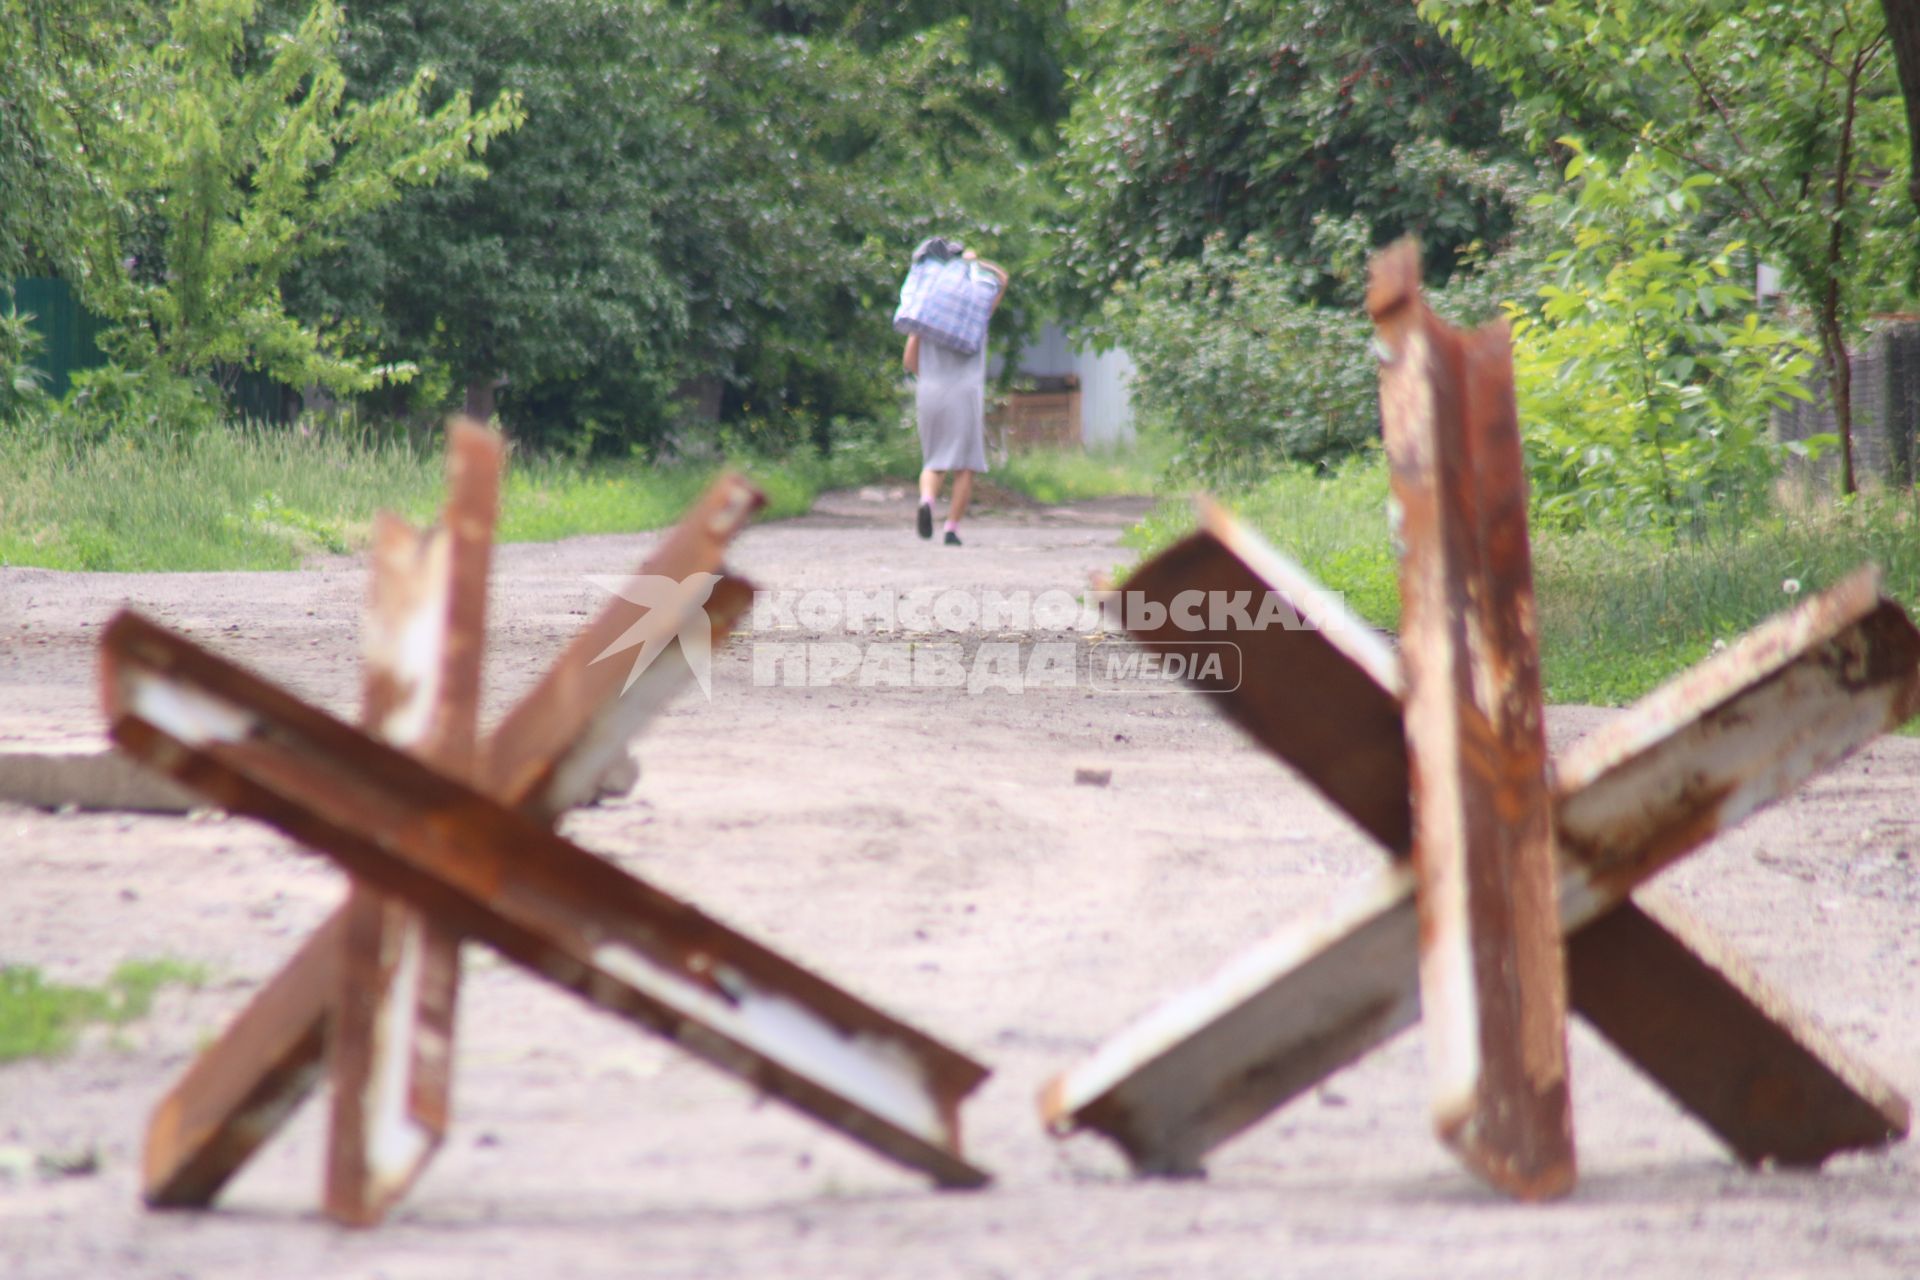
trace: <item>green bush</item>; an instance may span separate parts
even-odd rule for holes
[[[47,431],[74,441],[95,441],[117,436],[128,440],[150,442],[194,434],[215,425],[223,410],[218,390],[207,379],[180,375],[155,364],[130,370],[112,362],[101,366],[72,372],[70,389],[57,407],[42,416]]]
[[[1359,310],[1335,310],[1298,301],[1311,283],[1305,273],[1250,241],[1236,248],[1215,237],[1198,260],[1149,265],[1136,284],[1118,284],[1104,311],[1107,329],[1126,347],[1137,368],[1131,386],[1136,413],[1181,441],[1176,464],[1216,481],[1253,478],[1279,462],[1325,462],[1353,451],[1377,435],[1376,366],[1368,352],[1369,325]]]
[[[1693,243],[1693,225],[1713,178],[1682,175],[1676,162],[1643,148],[1615,170],[1565,138],[1576,153],[1566,172],[1574,197],[1560,202],[1562,230],[1573,243],[1546,260],[1559,279],[1538,289],[1535,306],[1506,305],[1513,323],[1516,390],[1529,458],[1535,510],[1542,520],[1568,527],[1595,525],[1629,530],[1664,529],[1720,509],[1738,512],[1762,498],[1777,466],[1765,429],[1772,408],[1810,396],[1802,380],[1812,366],[1805,341],[1760,320],[1749,292],[1732,278],[1739,242],[1701,249]]]
[[[1173,466],[1220,486],[1257,484],[1279,467],[1304,463],[1325,470],[1379,439],[1378,366],[1372,348],[1372,328],[1360,302],[1369,259],[1377,248],[1375,230],[1359,218],[1316,218],[1308,256],[1297,262],[1250,240],[1235,249],[1216,236],[1198,260],[1148,264],[1137,283],[1118,285],[1103,314],[1103,333],[1126,347],[1137,367],[1131,393],[1144,422],[1179,441]],[[1460,249],[1447,284],[1426,294],[1435,310],[1456,325],[1475,326],[1499,314],[1500,300],[1518,291],[1537,266],[1530,237],[1492,248],[1476,241]],[[1516,202],[1538,189],[1531,177],[1508,166],[1477,173],[1475,182],[1504,189]],[[1328,292],[1344,301],[1334,305],[1314,301]]]

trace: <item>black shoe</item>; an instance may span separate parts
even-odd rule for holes
[[[931,505],[923,502],[918,508],[917,521],[917,527],[918,535],[924,539],[931,539],[933,532],[933,515]]]
[[[946,530],[944,538],[944,544],[948,546],[962,546],[961,541],[956,532],[952,530]]]

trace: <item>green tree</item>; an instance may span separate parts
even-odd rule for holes
[[[1015,304],[995,317],[1000,341],[1033,316],[1034,278],[1046,255],[1049,197],[1043,168],[1022,146],[1027,113],[1001,109],[1010,93],[1001,67],[977,55],[972,21],[960,16],[871,47],[847,36],[770,40],[732,27],[716,42],[725,60],[709,72],[700,118],[689,129],[707,128],[718,182],[694,193],[678,225],[722,217],[705,251],[715,290],[724,279],[752,322],[721,370],[736,404],[782,405],[815,415],[832,410],[890,414],[896,403],[898,343],[889,323],[911,246],[931,233],[955,234],[1021,273]],[[789,122],[785,136],[758,123],[766,118]],[[713,245],[724,245],[731,261],[716,263]]]
[[[840,40],[867,54],[880,54],[905,42],[935,38],[936,29],[959,33],[958,62],[966,71],[951,86],[971,118],[1019,141],[1032,159],[1051,157],[1057,140],[1056,130],[1067,111],[1067,77],[1078,56],[1070,5],[1064,0],[967,0],[959,5],[943,0],[913,0],[880,6],[859,0],[743,0],[736,7],[771,33]]]
[[[520,438],[550,445],[656,448],[698,433],[688,407],[703,397],[732,419],[825,422],[835,415],[886,415],[897,401],[891,306],[910,245],[936,230],[970,235],[1018,261],[1043,219],[1027,215],[1038,169],[1021,151],[1018,122],[985,109],[1003,98],[997,64],[975,58],[965,18],[884,37],[821,12],[804,21],[751,7],[642,0],[384,0],[359,7],[349,67],[357,95],[383,93],[412,65],[439,66],[445,81],[515,91],[528,112],[525,127],[489,150],[490,179],[445,184],[363,220],[346,248],[302,273],[297,292],[302,315],[346,317],[370,348],[415,353],[441,367],[476,412],[490,409],[489,390],[503,384],[499,411]]]
[[[685,184],[697,157],[673,128],[674,103],[693,90],[683,70],[692,35],[685,15],[614,0],[427,0],[359,5],[346,60],[355,99],[370,100],[400,90],[422,66],[435,69],[441,84],[471,85],[479,96],[511,95],[526,113],[523,127],[488,150],[489,175],[467,174],[363,218],[345,244],[300,274],[293,293],[303,315],[341,317],[364,348],[432,360],[445,371],[477,417],[490,416],[498,385],[524,397],[545,384],[607,380],[611,369],[644,399],[662,394],[668,356],[687,332],[686,299],[660,260],[665,194]]]
[[[1424,240],[1430,276],[1444,280],[1455,267],[1457,250],[1476,241],[1498,241],[1513,213],[1497,187],[1475,180],[1479,162],[1515,154],[1499,129],[1503,95],[1489,77],[1472,69],[1400,0],[1098,0],[1084,7],[1086,68],[1078,74],[1062,169],[1074,216],[1066,256],[1082,288],[1097,298],[1112,281],[1132,277],[1146,260],[1194,258],[1214,234],[1234,244],[1254,234],[1309,266],[1315,216],[1363,219],[1377,245],[1412,231]],[[1324,296],[1329,282],[1309,276],[1306,283]]]
[[[0,193],[0,281],[65,256],[64,230],[75,193],[85,186],[85,172],[75,152],[60,145],[49,118],[56,115],[63,90],[61,67],[70,43],[82,36],[72,28],[81,7],[56,6],[40,0],[0,0],[0,63],[8,72],[0,82]]]
[[[1913,210],[1905,199],[1908,160],[1901,103],[1879,0],[1837,0],[1829,4],[1782,4],[1769,0],[1558,0],[1521,6],[1501,0],[1424,0],[1421,8],[1475,63],[1497,74],[1517,96],[1519,121],[1539,144],[1572,131],[1614,162],[1644,144],[1716,180],[1701,217],[1728,225],[1776,264],[1818,336],[1840,435],[1843,488],[1852,493],[1850,349],[1868,312],[1898,293],[1913,271]]]
[[[1286,462],[1327,464],[1378,437],[1377,370],[1368,348],[1370,328],[1358,307],[1334,309],[1300,301],[1306,286],[1303,270],[1270,247],[1251,241],[1233,247],[1217,236],[1194,258],[1152,265],[1135,281],[1118,282],[1102,311],[1108,332],[1126,346],[1137,367],[1129,387],[1137,413],[1183,442],[1176,464],[1212,483],[1244,483]],[[1343,232],[1365,242],[1364,228],[1323,226],[1328,233]]]
[[[318,0],[291,31],[269,34],[259,59],[247,58],[247,32],[257,13],[253,0],[178,0],[167,13],[165,35],[150,48],[130,51],[132,95],[114,105],[113,128],[99,130],[94,162],[113,198],[89,203],[80,229],[87,301],[118,325],[108,336],[121,360],[185,376],[252,367],[288,382],[355,392],[376,383],[380,373],[367,362],[343,355],[320,329],[287,314],[280,282],[298,262],[335,246],[343,229],[364,213],[451,172],[479,173],[476,154],[518,118],[510,98],[477,113],[459,93],[430,115],[421,106],[433,73],[420,70],[398,91],[367,103],[343,103],[345,83],[336,54],[345,18],[337,3]]]

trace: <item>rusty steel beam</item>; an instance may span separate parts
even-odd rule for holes
[[[203,1051],[153,1111],[146,1134],[142,1177],[144,1200],[154,1208],[188,1208],[208,1205],[233,1174],[273,1135],[322,1078],[326,1049],[326,1017],[312,1015],[315,1008],[325,1011],[337,992],[345,918],[337,913],[311,934],[291,961],[250,999],[213,1045]]]
[[[1803,1164],[1904,1136],[1910,1124],[1907,1101],[1719,950],[1695,950],[1670,909],[1657,920],[1624,896],[1635,884],[1920,712],[1920,633],[1864,569],[1645,698],[1561,759],[1554,781],[1561,894],[1575,1009],[1744,1160]],[[1418,932],[1408,874],[1392,870],[1356,893],[1332,923],[1290,927],[1136,1023],[1048,1086],[1042,1113],[1057,1133],[1087,1127],[1115,1138],[1142,1172],[1191,1171],[1206,1152],[1412,1023],[1418,1009]],[[1359,621],[1325,593],[1287,610],[1313,624],[1300,630],[1236,632],[1256,741],[1286,740],[1297,717],[1316,713],[1315,689],[1330,679],[1367,682],[1397,710],[1398,678]],[[1219,508],[1205,505],[1199,532],[1169,552],[1206,582],[1259,591],[1311,580]],[[1337,800],[1327,776],[1340,753],[1293,752],[1284,757],[1309,783]],[[1187,578],[1163,574],[1156,560],[1126,582],[1162,603]],[[1344,749],[1347,758],[1388,757],[1406,748],[1397,727]],[[1350,816],[1373,834],[1410,829],[1379,802]],[[1155,631],[1138,637],[1155,648],[1219,642],[1222,634]],[[1634,939],[1663,955],[1661,981],[1633,982],[1624,975],[1644,970]],[[1712,1041],[1663,1033],[1687,1025],[1716,1032]],[[1296,689],[1293,670],[1312,674]],[[1391,761],[1371,766],[1391,777]]]
[[[1651,891],[1630,906],[1601,916],[1577,935],[1580,945],[1570,948],[1570,988],[1580,1012],[1626,1057],[1644,1066],[1668,1095],[1720,1136],[1744,1163],[1816,1168],[1835,1152],[1875,1147],[1906,1135],[1910,1126],[1910,1104],[1890,1083],[1852,1058],[1814,1021],[1756,975],[1732,948]]]
[[[454,1023],[458,1000],[460,938],[411,908],[355,882],[348,895],[344,958],[330,1035],[331,1117],[323,1200],[327,1215],[347,1225],[374,1226],[404,1196],[439,1148],[450,1122]],[[448,441],[447,494],[440,527],[425,533],[384,512],[376,521],[371,557],[369,603],[363,645],[363,728],[455,778],[470,778],[477,745],[489,569],[505,448],[500,435],[465,419],[453,422]]]
[[[1227,643],[1239,652],[1238,688],[1195,683],[1217,709],[1264,749],[1303,775],[1333,806],[1386,848],[1403,855],[1411,848],[1411,819],[1398,661],[1384,640],[1295,564],[1210,500],[1198,501],[1199,530],[1132,571],[1119,593],[1133,641],[1154,652],[1200,654]],[[1247,608],[1257,621],[1269,596],[1278,604],[1258,630],[1183,629],[1173,605],[1186,592],[1194,603],[1216,600]]]
[[[1206,1154],[1309,1088],[1415,1023],[1419,1015],[1418,927],[1412,870],[1401,864],[1380,873],[1320,915],[1281,930],[1234,957],[1213,975],[1167,999],[1103,1042],[1089,1057],[1048,1081],[1039,1100],[1043,1123],[1057,1136],[1090,1129],[1117,1143],[1139,1175],[1175,1177],[1198,1176]]]
[[[264,821],[339,863],[343,868],[602,1009],[626,1018],[894,1160],[949,1186],[978,1186],[988,1177],[960,1154],[958,1105],[986,1076],[985,1068],[512,810],[353,729],[157,625],[125,611],[110,623],[102,639],[106,707],[112,736],[123,748],[236,812]]]
[[[1420,982],[1437,1132],[1471,1170],[1493,1186],[1527,1200],[1565,1195],[1575,1183],[1575,1165],[1566,1028],[1566,970],[1554,898],[1552,823],[1522,460],[1506,325],[1460,334],[1431,314],[1420,294],[1418,245],[1405,239],[1375,258],[1367,295],[1382,365],[1382,417],[1391,488],[1400,513],[1401,644],[1421,939]]]
[[[529,796],[527,806],[551,816],[591,798],[607,766],[678,681],[647,680],[652,668],[629,683],[632,661],[625,654],[671,638],[705,612],[717,641],[752,599],[746,584],[719,576],[726,547],[765,503],[764,495],[736,474],[722,476],[653,551],[635,576],[656,579],[672,607],[651,609],[619,595],[580,633],[532,692],[516,705],[488,741],[481,772],[482,788],[491,794]]]
[[[344,1222],[375,1222],[423,1167],[445,1132],[450,1087],[452,1018],[457,995],[458,940],[358,884],[346,904],[320,931],[342,955],[305,946],[163,1100],[148,1128],[144,1197],[155,1207],[202,1207],[276,1130],[320,1079],[319,1063],[330,1047],[336,1092],[326,1184],[327,1211]],[[364,715],[370,730],[458,771],[470,768],[478,706],[486,576],[503,447],[496,434],[458,419],[449,429],[449,500],[442,528],[426,536],[385,513],[375,523]],[[380,1106],[364,1105],[377,1080],[385,1087]],[[262,1041],[286,1046],[279,1054],[260,1054]],[[391,958],[399,952],[413,957],[400,973]],[[403,1147],[381,1133],[407,1135]]]
[[[1588,919],[1624,895],[1618,884],[1658,870],[1920,712],[1920,634],[1902,607],[1882,594],[1878,570],[1865,566],[1805,603],[1758,626],[1724,651],[1675,678],[1570,748],[1556,762],[1554,777],[1559,845],[1584,870],[1593,887],[1578,913]]]
[[[143,1180],[143,1197],[153,1207],[204,1208],[318,1083],[337,983],[337,962],[305,945],[207,1049],[156,1109],[149,1130]],[[510,754],[519,762],[517,787],[495,797],[530,814],[555,814],[567,807],[549,785],[561,754],[571,752],[586,775],[610,762],[624,743],[614,732],[636,733],[688,674],[685,662],[655,661],[613,710],[587,696],[591,682],[563,681],[564,697],[551,705],[551,676],[511,710],[506,725],[535,724],[550,756],[494,749],[495,759]],[[736,475],[718,479],[689,516],[705,532],[689,535],[677,527],[643,560],[636,573],[686,579],[703,572],[722,575],[704,606],[714,645],[722,642],[752,599],[751,584],[724,572],[725,539],[715,531],[740,527],[730,513],[755,510],[765,501]],[[590,623],[588,635],[616,637],[645,624],[648,609],[617,597]],[[417,1106],[431,1124],[436,1105],[431,1065],[423,1063]],[[458,526],[448,525],[457,539],[476,537],[471,499]],[[346,937],[349,908],[344,907],[324,926],[331,937]],[[576,641],[564,661],[590,663],[599,651]],[[687,623],[683,608],[654,624],[674,634]],[[255,1052],[261,1042],[290,1046],[281,1057]],[[445,688],[456,692],[468,677],[463,664]],[[434,1028],[441,1019],[429,1008],[425,1025]],[[626,664],[606,663],[605,671],[626,670]]]

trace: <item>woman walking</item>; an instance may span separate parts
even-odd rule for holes
[[[918,427],[923,451],[923,470],[920,475],[917,532],[921,538],[932,538],[934,509],[946,471],[956,473],[944,533],[945,545],[961,546],[957,529],[971,496],[974,473],[987,470],[984,442],[984,390],[987,360],[985,341],[971,355],[915,334],[908,338],[902,360],[906,371],[916,376],[916,403]],[[969,249],[961,258],[996,277],[999,284],[988,312],[990,316],[1006,293],[1010,275],[1000,266],[977,258]]]

